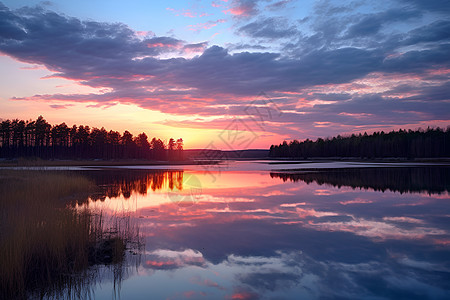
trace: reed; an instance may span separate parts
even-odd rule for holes
[[[94,184],[84,177],[71,173],[40,171],[8,171],[2,170],[0,176],[0,299],[36,297],[48,297],[65,298],[71,295],[75,298],[80,298],[81,294],[96,276],[89,267],[98,264],[114,264],[123,261],[127,241],[131,232],[118,229],[112,230],[105,228],[102,215],[93,213],[88,209],[77,209],[67,201],[87,194],[95,188]]]

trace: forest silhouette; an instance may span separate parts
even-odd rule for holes
[[[34,157],[45,159],[138,159],[161,160],[183,160],[183,142],[182,137],[176,140],[172,138],[166,143],[162,140],[155,137],[149,142],[148,137],[144,132],[134,137],[127,129],[123,134],[112,130],[108,131],[104,128],[91,128],[85,125],[74,125],[70,128],[65,122],[54,126],[50,124],[41,115],[34,121],[30,120],[26,121],[17,119],[0,121],[0,158]]]
[[[319,138],[315,141],[307,139],[301,142],[294,140],[290,142],[285,141],[278,145],[271,145],[269,157],[298,158],[331,157],[366,158],[404,158],[408,159],[417,158],[437,158],[450,157],[450,126],[445,130],[438,128],[429,128],[425,130],[420,129],[415,131],[407,130],[392,131],[388,133],[380,132],[376,132],[370,135],[366,133],[344,137],[339,135],[336,137],[323,139]]]

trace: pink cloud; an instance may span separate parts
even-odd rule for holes
[[[227,10],[224,11],[225,14],[228,13],[239,16],[245,16],[249,15],[247,9],[241,7],[237,7],[235,8],[231,8]]]
[[[179,44],[166,44],[158,42],[159,43],[147,43],[147,47],[150,48],[165,48],[180,49],[182,46]]]
[[[172,260],[161,261],[148,260],[144,263],[147,267],[156,268],[166,268],[177,267],[181,266],[181,262],[180,261]]]
[[[257,10],[256,3],[255,1],[247,0],[233,0],[231,4],[231,7],[225,10],[223,10],[223,13],[228,14],[228,13],[232,15],[240,17],[245,16],[250,16],[256,14]]]
[[[155,33],[153,31],[136,31],[136,35],[142,37],[152,36],[151,37],[155,36]]]
[[[258,294],[252,292],[246,291],[239,291],[228,297],[225,299],[238,300],[248,300],[259,299],[259,298]]]

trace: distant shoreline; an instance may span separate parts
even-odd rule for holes
[[[218,159],[214,160],[201,159],[199,160],[189,159],[178,161],[160,161],[136,159],[110,160],[93,159],[89,160],[56,160],[28,159],[20,158],[18,159],[0,159],[0,167],[34,167],[83,166],[152,166],[169,165],[174,166],[181,165],[205,165],[218,164],[227,161]],[[445,157],[441,158],[418,158],[414,159],[398,158],[383,158],[367,159],[347,157],[312,158],[304,159],[281,158],[269,157],[257,157],[253,158],[241,158],[229,159],[229,161],[255,161],[260,160],[269,161],[268,164],[293,164],[333,162],[339,161],[346,162],[377,163],[387,163],[391,162],[400,163],[446,163],[450,164],[450,158]]]
[[[54,160],[32,159],[5,159],[0,161],[0,167],[41,167],[60,166],[139,166],[146,165],[150,166],[167,165],[187,165],[210,164],[216,164],[220,162],[211,160],[207,161],[201,161],[201,162],[192,160],[172,161],[159,161],[136,159],[110,160],[102,160],[98,159],[86,160]]]
[[[316,162],[332,162],[336,161],[353,162],[378,163],[383,163],[394,162],[399,163],[403,162],[408,163],[417,162],[430,163],[435,162],[442,163],[446,163],[444,162],[450,163],[450,157],[425,158],[406,158],[400,157],[378,158],[370,158],[344,157],[313,157],[304,159],[296,158],[270,157],[268,160],[287,162],[295,161]]]

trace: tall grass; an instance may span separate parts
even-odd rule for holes
[[[84,197],[95,188],[94,184],[84,177],[69,173],[41,171],[11,171],[0,171],[0,298],[5,299],[36,297],[70,297],[78,298],[95,276],[88,267],[97,264],[106,264],[119,263],[123,261],[127,240],[126,231],[117,229],[110,230],[104,228],[102,215],[94,214],[87,209],[79,210],[68,204],[68,199]]]

